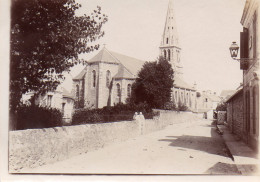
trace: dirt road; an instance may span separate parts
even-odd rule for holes
[[[22,169],[22,173],[46,173],[93,174],[240,174],[237,168],[231,159],[227,154],[227,150],[221,137],[215,130],[215,127],[211,125],[211,121],[207,120],[201,120],[199,121],[188,121],[184,123],[170,125],[163,130],[137,137],[121,143],[116,143],[98,150],[90,152],[62,161],[32,169]]]

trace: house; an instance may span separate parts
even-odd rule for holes
[[[40,106],[41,107],[47,107],[59,109],[63,114],[63,122],[65,122],[65,124],[71,122],[72,116],[74,109],[74,99],[72,94],[68,92],[65,88],[59,87],[55,90],[56,91],[50,92],[50,91],[44,94],[39,95],[34,101],[36,105]],[[29,100],[34,94],[33,92],[29,92],[31,93],[24,94],[22,98],[23,103],[26,104],[30,104],[29,101]]]
[[[232,131],[236,134],[240,136],[246,144],[257,151],[259,146],[259,19],[260,13],[258,0],[246,0],[240,24],[241,23],[243,27],[243,31],[240,34],[240,69],[243,70],[243,89],[239,90],[228,99],[227,98],[228,108],[228,119],[229,125]],[[242,118],[241,113],[244,113]]]

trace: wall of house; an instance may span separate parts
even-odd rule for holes
[[[243,92],[241,92],[229,101],[227,105],[227,122],[230,129],[232,133],[236,134],[238,137],[243,138],[243,118],[244,113],[243,112]]]
[[[248,44],[249,58],[258,58],[258,60],[250,61],[249,69],[244,71],[243,70],[244,102],[245,106],[244,107],[244,111],[245,115],[244,119],[243,136],[244,141],[252,148],[257,149],[259,141],[259,80],[258,76],[259,66],[259,53],[260,55],[259,48],[259,15],[260,17],[259,3],[253,2],[255,1],[250,1],[243,22],[244,22],[243,27],[248,28]]]
[[[134,121],[125,121],[109,123],[80,125],[59,127],[42,129],[35,129],[12,131],[9,132],[9,172],[18,172],[25,168],[34,168],[46,164],[66,159],[73,156],[81,154],[98,149],[117,141],[123,141],[140,135],[145,134],[162,129],[170,124],[190,121],[193,120],[200,119],[198,115],[187,112],[182,112],[178,113],[173,111],[161,111],[160,117],[158,117],[152,120],[144,120],[139,114]]]

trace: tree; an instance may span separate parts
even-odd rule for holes
[[[91,43],[104,35],[104,31],[101,30],[102,26],[107,20],[107,16],[101,13],[101,8],[99,7],[90,15],[76,16],[75,12],[82,6],[73,0],[12,0],[11,13],[11,36],[10,87],[10,106],[11,110],[16,110],[21,98],[22,94],[31,91],[38,93],[55,90],[64,78],[63,73],[75,65],[85,62],[79,59],[78,55],[82,53],[88,53],[99,48],[99,44]]]
[[[171,99],[171,95],[173,84],[173,73],[174,73],[171,65],[165,58],[161,57],[156,61],[152,62],[146,62],[143,66],[143,67],[138,74],[138,76],[132,87],[132,94],[130,100],[135,103],[138,103],[145,102],[154,108],[163,108],[168,101],[169,103]]]

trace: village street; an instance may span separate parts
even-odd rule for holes
[[[240,174],[237,168],[227,153],[223,138],[215,131],[215,126],[211,125],[212,121],[203,119],[196,121],[188,121],[181,123],[169,125],[169,126],[162,130],[130,139],[126,141],[106,146],[101,149],[76,156],[66,160],[32,169],[23,169],[21,173],[63,173],[86,174]]]

